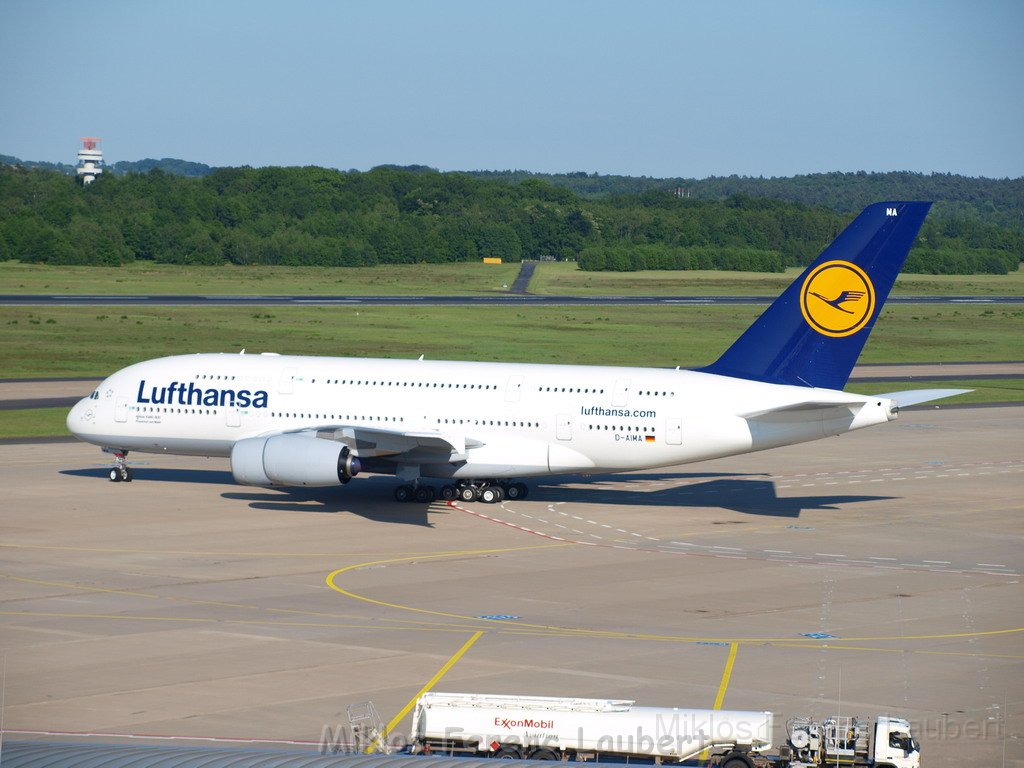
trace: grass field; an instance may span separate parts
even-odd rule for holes
[[[10,410],[0,411],[0,439],[11,438],[64,436],[69,435],[66,426],[67,408],[42,408],[40,409]]]
[[[505,292],[519,272],[520,264],[487,265],[480,263],[395,265],[348,268],[252,266],[182,266],[139,262],[121,267],[49,266],[6,261],[0,263],[0,292],[12,294],[82,294],[119,295],[153,294],[322,295],[469,295]]]
[[[0,293],[37,294],[135,295],[139,294],[338,295],[481,295],[505,292],[518,274],[519,264],[485,265],[480,263],[396,265],[360,268],[189,266],[137,263],[117,268],[34,265],[0,261]],[[574,263],[540,262],[529,287],[530,293],[541,295],[769,295],[780,293],[800,272],[795,267],[784,273],[757,273],[705,271],[580,272]],[[901,275],[893,292],[905,295],[1024,295],[1024,270],[1007,275],[940,276]]]
[[[585,272],[578,270],[575,263],[561,262],[545,262],[538,264],[528,292],[545,295],[770,295],[781,293],[802,271],[798,268],[791,268],[782,273],[766,273],[702,271]],[[1024,269],[1007,275],[956,275],[946,276],[903,274],[897,280],[892,295],[1024,295]]]
[[[911,382],[902,381],[892,382],[852,382],[846,387],[846,391],[867,395],[878,394],[907,390],[928,389],[970,389],[975,391],[934,402],[936,405],[955,404],[999,403],[1024,403],[1024,379],[965,379],[956,381],[942,380],[938,381],[918,380]]]
[[[757,316],[762,308],[742,306],[662,307],[440,307],[290,306],[267,309],[258,307],[101,308],[91,307],[0,307],[0,357],[3,377],[103,376],[140,359],[202,351],[236,353],[240,350],[322,355],[448,359],[549,363],[695,367],[715,360]],[[965,305],[952,308],[940,306],[893,306],[885,309],[860,361],[864,363],[897,362],[1003,361],[1024,359],[1024,308]]]

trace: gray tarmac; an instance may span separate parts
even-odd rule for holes
[[[1024,407],[905,412],[895,423],[816,443],[658,471],[533,481],[530,499],[498,505],[400,505],[390,500],[393,478],[360,477],[344,488],[312,491],[247,488],[232,484],[226,461],[134,454],[135,482],[107,483],[103,454],[87,444],[0,445],[0,552],[0,643],[6,658],[5,727],[10,737],[54,739],[53,733],[172,737],[319,742],[324,726],[345,725],[347,705],[370,700],[400,736],[409,725],[405,707],[421,689],[628,698],[653,705],[775,710],[779,726],[794,714],[904,714],[917,723],[926,766],[1024,765],[1024,517]]]

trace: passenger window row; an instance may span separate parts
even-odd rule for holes
[[[475,419],[463,419],[447,418],[443,419],[439,418],[435,420],[439,424],[466,425],[483,426],[541,428],[542,424],[538,422],[529,422],[501,420]]]
[[[476,384],[441,382],[423,382],[371,380],[335,379],[327,379],[324,383],[357,386],[381,386],[397,388],[431,388],[454,389],[487,390],[497,390],[499,385],[487,384]],[[316,383],[316,379],[312,379],[310,383]]]

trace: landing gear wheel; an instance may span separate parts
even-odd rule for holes
[[[458,490],[459,499],[465,502],[474,502],[478,500],[479,496],[478,490],[472,486],[464,486]]]
[[[405,503],[413,500],[415,493],[415,489],[409,485],[400,485],[395,489],[394,494],[395,500],[401,503]]]
[[[528,494],[528,488],[524,483],[516,482],[505,487],[505,497],[509,500],[514,500],[525,499]]]
[[[501,486],[488,486],[481,491],[479,497],[482,502],[490,504],[497,503],[501,501],[503,497]]]
[[[458,491],[455,486],[448,484],[442,486],[440,492],[440,496],[444,501],[453,500],[458,497]]]
[[[415,501],[422,504],[429,503],[434,500],[435,495],[433,489],[427,486],[420,486],[415,491]]]
[[[113,454],[114,458],[114,465],[108,472],[108,477],[111,482],[131,482],[133,478],[131,468],[127,465],[126,458],[129,452],[125,450],[109,450],[105,448],[104,452]]]

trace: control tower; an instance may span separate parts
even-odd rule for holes
[[[76,172],[83,184],[91,184],[103,170],[102,165],[103,161],[102,150],[98,148],[100,138],[90,137],[83,137],[81,140],[83,144],[82,148],[78,151]]]

